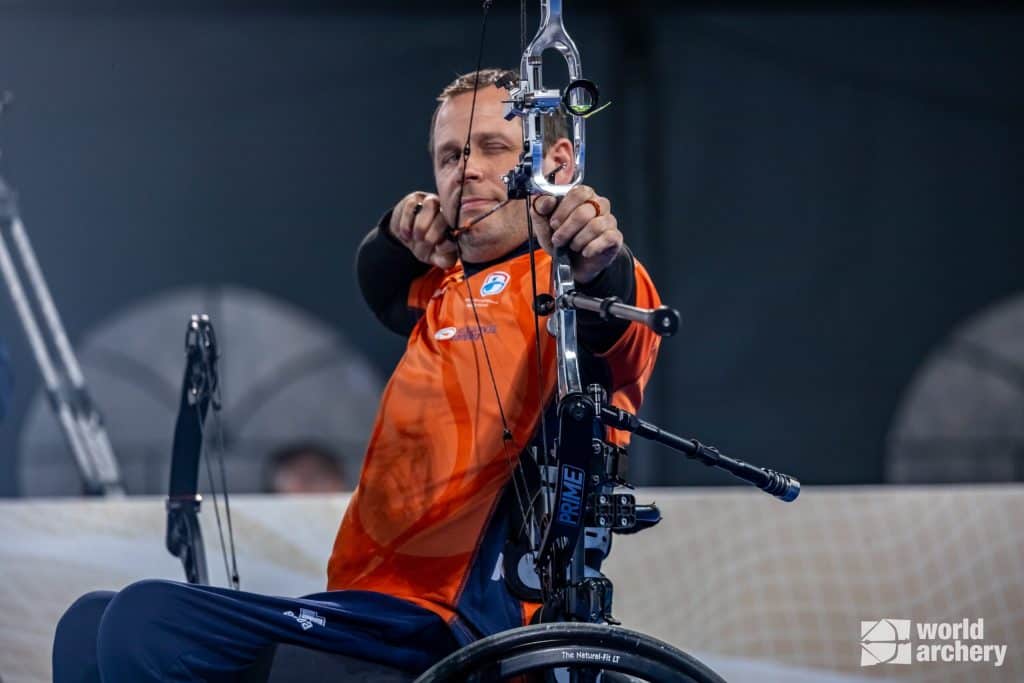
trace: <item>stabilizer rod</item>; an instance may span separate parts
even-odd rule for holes
[[[614,318],[636,322],[646,326],[660,336],[672,336],[678,331],[680,324],[680,317],[677,310],[663,305],[653,309],[646,309],[622,303],[617,297],[599,298],[586,295],[574,291],[560,297],[559,304],[564,308],[570,308],[598,313],[603,319]]]
[[[792,476],[767,468],[759,467],[738,459],[731,458],[721,453],[713,447],[669,433],[654,425],[638,418],[627,411],[615,407],[601,406],[601,420],[605,425],[630,432],[647,439],[666,445],[707,466],[721,469],[785,502],[791,502],[797,498],[801,489],[800,482]]]

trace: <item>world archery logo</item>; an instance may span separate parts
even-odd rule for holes
[[[990,663],[995,667],[1002,667],[1005,661],[1008,645],[986,642],[985,620],[965,618],[956,622],[913,622],[909,619],[884,619],[861,622],[861,666],[872,666],[884,664],[937,663]],[[916,633],[917,642],[912,641],[912,632]]]
[[[910,639],[911,621],[902,619],[881,619],[876,621],[861,621],[861,666],[870,666],[889,663],[898,664],[912,664],[912,648]]]
[[[493,296],[498,294],[505,289],[510,279],[510,275],[502,271],[498,271],[488,275],[481,286],[480,291],[480,296]]]

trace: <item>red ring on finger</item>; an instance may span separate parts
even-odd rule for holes
[[[584,201],[584,203],[588,203],[595,209],[596,213],[595,217],[599,217],[603,215],[601,206],[597,200],[591,198]]]

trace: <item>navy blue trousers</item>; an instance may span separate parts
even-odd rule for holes
[[[274,597],[223,588],[148,579],[131,585],[118,592],[92,592],[78,599],[65,613],[57,625],[53,653],[54,683],[142,683],[150,681],[233,681],[273,643],[288,643],[312,649],[339,653],[416,673],[422,671],[460,646],[450,628],[435,614],[403,600],[376,593],[357,591],[324,592],[300,598]]]

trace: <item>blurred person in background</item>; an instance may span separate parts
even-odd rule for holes
[[[264,478],[264,491],[268,493],[281,494],[326,493],[342,492],[348,490],[340,458],[327,447],[315,442],[301,442],[283,446],[272,452],[267,461]]]

